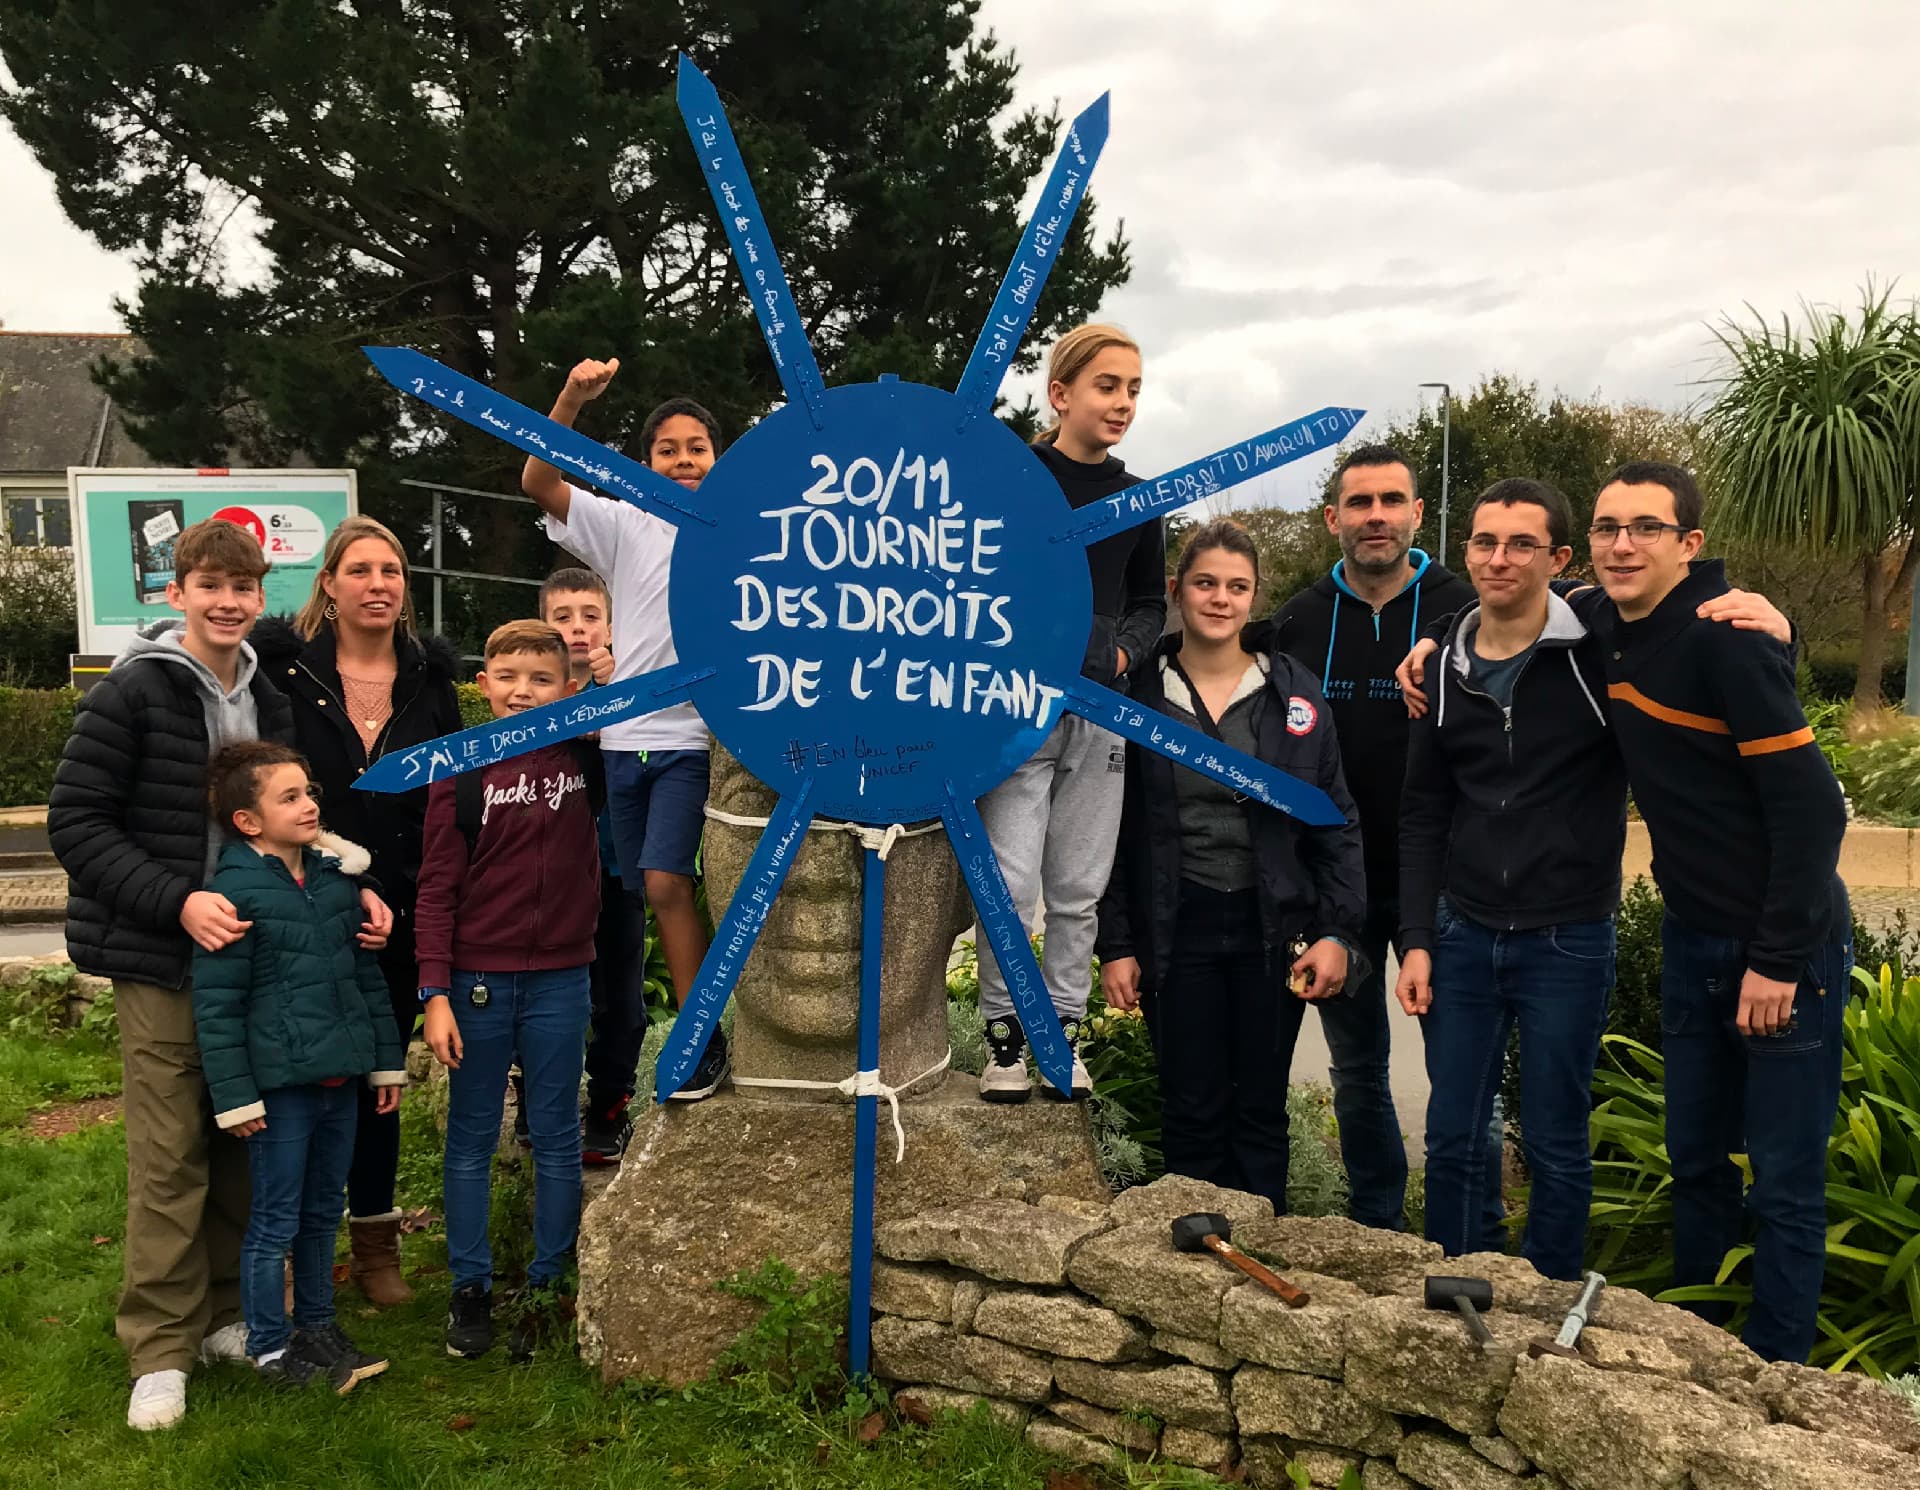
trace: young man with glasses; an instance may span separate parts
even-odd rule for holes
[[[1544,482],[1512,477],[1487,488],[1473,508],[1466,560],[1479,599],[1454,617],[1430,678],[1434,707],[1413,724],[1400,819],[1400,1004],[1421,1019],[1431,1091],[1427,1120],[1426,1235],[1453,1256],[1480,1250],[1487,1126],[1501,1087],[1510,1034],[1518,1026],[1523,1079],[1519,1128],[1532,1182],[1523,1254],[1547,1277],[1579,1278],[1593,1178],[1588,1129],[1592,1077],[1612,985],[1627,779],[1606,717],[1604,654],[1571,606],[1549,587],[1571,559],[1571,512],[1565,495]]]
[[[1407,1012],[1422,1016],[1431,1092],[1427,1131],[1427,1235],[1453,1255],[1478,1250],[1478,1200],[1485,1178],[1475,1144],[1501,1085],[1509,1035],[1518,1025],[1522,1082],[1520,1129],[1532,1182],[1523,1254],[1548,1276],[1579,1277],[1592,1184],[1588,1121],[1593,1071],[1613,982],[1614,923],[1624,842],[1626,774],[1605,702],[1607,658],[1595,615],[1613,609],[1602,590],[1552,584],[1571,558],[1571,514],[1563,494],[1542,482],[1513,478],[1496,483],[1475,504],[1466,557],[1480,600],[1450,623],[1431,690],[1436,710],[1409,683],[1408,700],[1423,706],[1413,729],[1401,819],[1402,970],[1395,994]],[[1788,623],[1764,598],[1731,591],[1715,603],[1716,618],[1790,637]]]
[[[1851,913],[1836,867],[1845,825],[1845,799],[1799,707],[1791,653],[1771,639],[1700,621],[1697,609],[1728,591],[1721,561],[1700,561],[1702,496],[1689,473],[1665,463],[1637,462],[1619,468],[1600,491],[1590,532],[1593,562],[1615,612],[1603,620],[1611,710],[1636,800],[1653,840],[1655,877],[1664,897],[1662,996],[1667,1087],[1666,1134],[1672,1169],[1676,1285],[1709,1284],[1743,1231],[1742,1174],[1731,1155],[1746,1153],[1754,1180],[1745,1207],[1754,1220],[1753,1304],[1743,1338],[1767,1359],[1804,1361],[1814,1341],[1826,1246],[1825,1158],[1840,1088],[1842,1019],[1851,968]],[[1724,1306],[1695,1306],[1708,1318],[1724,1317]]]
[[[1667,462],[1632,462],[1615,471],[1600,490],[1588,541],[1606,599],[1589,590],[1573,603],[1604,649],[1610,721],[1654,849],[1653,874],[1665,899],[1662,984],[1667,1142],[1672,1166],[1676,1284],[1710,1284],[1743,1230],[1742,1175],[1731,1155],[1746,1153],[1754,1179],[1745,1207],[1754,1218],[1753,1305],[1743,1338],[1765,1358],[1804,1362],[1814,1340],[1825,1249],[1825,1156],[1839,1093],[1842,1019],[1851,965],[1851,914],[1835,865],[1845,824],[1844,800],[1798,704],[1790,650],[1726,583],[1722,561],[1699,561],[1703,499],[1691,475]],[[1400,670],[1412,710],[1424,709],[1422,653]],[[1725,1305],[1695,1304],[1704,1318],[1724,1320]]]

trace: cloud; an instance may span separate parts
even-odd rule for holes
[[[1713,351],[1708,324],[1748,302],[1775,312],[1808,300],[1848,302],[1869,272],[1885,279],[1920,258],[1920,205],[1904,187],[1920,173],[1920,111],[1883,62],[1920,48],[1920,11],[1898,0],[1866,0],[1846,8],[1754,7],[1715,0],[1577,8],[1472,0],[1445,7],[1403,3],[1036,5],[987,0],[980,15],[1019,56],[1021,105],[1059,98],[1069,111],[1110,87],[1115,122],[1092,187],[1104,220],[1126,219],[1136,258],[1135,278],[1102,309],[1143,339],[1147,390],[1124,456],[1145,475],[1295,414],[1338,402],[1389,415],[1415,408],[1423,380],[1467,386],[1488,371],[1507,370],[1574,393],[1679,406],[1697,397]],[[1306,500],[1325,464],[1306,462],[1266,484],[1267,498]]]
[[[1486,372],[1507,371],[1576,393],[1678,406],[1697,396],[1713,349],[1708,324],[1748,302],[1776,315],[1803,299],[1846,303],[1869,272],[1884,279],[1920,260],[1920,115],[1899,63],[1920,53],[1920,9],[1907,0],[1860,0],[1844,7],[1757,6],[1742,0],[1635,0],[1581,7],[1508,0],[1301,0],[1281,6],[1266,0],[1104,0],[1099,4],[984,0],[980,16],[1020,58],[1017,108],[1059,100],[1069,115],[1111,89],[1113,130],[1092,187],[1103,223],[1126,219],[1137,270],[1102,313],[1131,327],[1146,346],[1146,396],[1123,455],[1147,475],[1327,404],[1358,405],[1383,418],[1415,408],[1423,380],[1468,386]],[[46,177],[16,140],[0,135],[8,224],[0,240],[0,316],[17,329],[114,329],[111,297],[133,291],[132,270],[64,224]],[[1305,500],[1325,464],[1308,461],[1267,482],[1263,497]],[[1037,377],[1008,390],[1038,396]]]

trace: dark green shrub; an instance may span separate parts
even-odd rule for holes
[[[0,534],[0,683],[19,688],[58,689],[69,679],[69,655],[78,649],[71,549],[15,545]]]
[[[78,693],[69,688],[29,689],[0,686],[0,806],[38,805],[47,801],[55,768],[71,729]]]
[[[1626,1036],[1658,1051],[1662,1047],[1660,981],[1662,960],[1660,936],[1665,904],[1650,879],[1640,875],[1626,888],[1617,918],[1616,981],[1607,1025],[1608,1033]]]
[[[1818,1336],[1809,1364],[1833,1370],[1852,1368],[1877,1376],[1899,1375],[1920,1365],[1920,1275],[1913,1267],[1920,1227],[1912,1180],[1920,1157],[1920,980],[1857,970],[1845,1017],[1842,1091],[1827,1162],[1827,1251]],[[1594,1115],[1595,1187],[1587,1237],[1591,1264],[1614,1282],[1656,1293],[1671,1280],[1671,1175],[1664,1140],[1664,1066],[1658,1054],[1625,1041],[1608,1040],[1595,1090],[1602,1103]],[[1751,1300],[1751,1244],[1730,1249],[1713,1284],[1664,1291],[1660,1296],[1674,1302],[1717,1301],[1735,1306],[1730,1328],[1738,1331]]]
[[[1858,646],[1856,642],[1843,648],[1825,648],[1806,654],[1803,660],[1807,691],[1816,696],[1833,699],[1849,699],[1853,696],[1859,669]],[[1881,695],[1887,702],[1896,703],[1904,697],[1906,674],[1907,638],[1904,633],[1895,633],[1888,636],[1881,680]]]
[[[1853,802],[1855,811],[1861,818],[1908,827],[1920,825],[1920,732],[1902,729],[1853,744],[1846,753],[1842,783]]]

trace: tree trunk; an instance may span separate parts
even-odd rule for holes
[[[1893,597],[1911,583],[1916,562],[1920,557],[1920,540],[1909,539],[1901,552],[1900,563],[1889,571],[1884,553],[1867,554],[1862,561],[1863,597],[1863,621],[1854,702],[1856,712],[1876,711],[1886,706],[1881,687],[1886,655],[1889,604]]]
[[[1855,713],[1863,715],[1883,708],[1882,683],[1887,635],[1886,580],[1879,572],[1877,561],[1870,559],[1867,564],[1862,634],[1854,699]]]

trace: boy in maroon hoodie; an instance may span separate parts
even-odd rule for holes
[[[492,1159],[497,1148],[509,1068],[517,1061],[523,1073],[535,1167],[534,1257],[511,1323],[509,1356],[525,1360],[557,1310],[556,1290],[576,1238],[581,1199],[579,1098],[600,887],[595,821],[601,789],[597,750],[564,741],[431,786],[414,923],[426,1041],[451,1075],[443,1175],[448,1247],[454,1290],[445,1336],[449,1355],[482,1356],[493,1344],[489,1214]],[[556,701],[574,691],[565,639],[546,623],[526,619],[501,626],[489,637],[479,682],[498,720]]]

